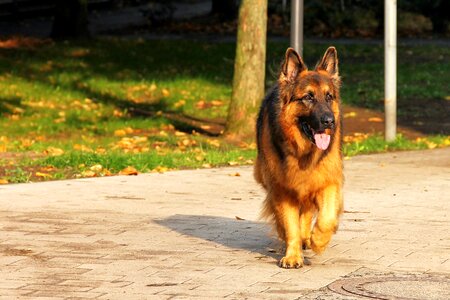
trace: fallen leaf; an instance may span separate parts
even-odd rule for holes
[[[220,147],[220,142],[219,140],[211,139],[207,139],[207,143],[211,145],[212,146],[216,147]]]
[[[90,148],[84,145],[76,144],[74,144],[73,147],[74,150],[76,150],[84,152],[92,152],[94,151]]]
[[[50,174],[41,172],[37,172],[36,171],[35,176],[43,178],[50,178],[53,176]]]
[[[184,132],[179,131],[175,131],[175,136],[179,136],[178,137],[182,136],[186,136],[186,133]]]
[[[211,164],[207,163],[201,165],[203,166],[201,167],[206,168],[211,168],[212,167]]]
[[[132,134],[134,131],[134,129],[130,127],[128,127],[124,129],[127,134]]]
[[[232,173],[228,175],[230,176],[240,177],[241,176],[240,173],[236,172],[237,173]]]
[[[428,149],[433,149],[437,147],[437,144],[433,142],[428,141],[426,142]]]
[[[162,94],[164,97],[168,97],[170,94],[169,90],[164,88],[163,90],[162,88]]]
[[[55,171],[56,169],[58,169],[53,166],[43,166],[45,167],[41,167],[40,170],[44,172]]]
[[[184,106],[186,103],[186,101],[182,99],[183,100],[180,100],[175,103],[174,102],[174,107],[177,108]]]
[[[96,164],[92,166],[91,165],[90,170],[96,172],[100,172],[103,168],[103,166],[99,164]]]
[[[236,220],[246,220],[237,216],[235,216]]]
[[[82,177],[93,177],[97,176],[96,172],[89,170],[85,170],[87,171],[83,171],[81,174]]]
[[[8,180],[4,179],[0,179],[0,184],[7,184],[10,182]]]
[[[383,122],[383,119],[378,117],[372,117],[367,120],[370,122],[374,122],[379,123]]]
[[[196,102],[195,107],[198,109],[205,109],[206,107],[206,102],[203,100],[199,100],[201,101]]]
[[[50,155],[54,156],[58,156],[64,154],[64,150],[63,150],[59,148],[53,147],[48,147],[45,151],[44,149],[44,153]]]
[[[356,117],[357,113],[353,111],[351,112],[346,113],[342,116],[345,118],[347,118]]]
[[[116,117],[121,117],[123,116],[123,112],[116,109],[113,111],[113,116]]]
[[[114,131],[114,136],[124,136],[126,135],[126,131],[122,129],[119,129]]]
[[[234,166],[238,165],[238,162],[233,161],[229,161],[228,164],[228,165],[233,166]]]
[[[133,167],[131,166],[129,166],[125,168],[119,172],[119,175],[138,175],[138,171]]]
[[[154,172],[163,173],[169,170],[167,169],[169,168],[161,166],[157,166],[156,168],[152,170]]]
[[[221,106],[223,105],[223,101],[219,100],[213,100],[210,102],[212,106]]]
[[[88,49],[76,49],[72,51],[69,54],[69,56],[77,58],[87,56],[90,52],[90,50]]]

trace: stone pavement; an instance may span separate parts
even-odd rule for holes
[[[345,162],[345,209],[340,228],[325,253],[319,256],[307,250],[305,254],[313,265],[291,270],[280,269],[275,263],[281,256],[279,242],[269,234],[271,229],[257,218],[264,193],[253,181],[251,167],[237,167],[169,172],[162,174],[143,174],[133,177],[112,177],[0,186],[0,299],[186,299],[199,298],[212,299],[226,297],[232,299],[366,299],[348,292],[349,286],[361,290],[362,283],[348,283],[339,294],[326,286],[339,279],[354,277],[361,280],[369,276],[414,276],[415,283],[424,282],[423,278],[435,278],[421,289],[391,283],[380,287],[380,283],[366,284],[366,293],[409,293],[421,298],[450,299],[450,184],[450,148],[425,151],[403,152],[354,157]]]

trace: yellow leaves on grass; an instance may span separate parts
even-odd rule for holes
[[[162,166],[158,166],[151,171],[152,172],[163,173],[169,170],[169,168]]]
[[[206,142],[210,145],[214,147],[219,148],[221,144],[219,140],[217,139],[207,139]]]
[[[64,150],[61,149],[56,147],[50,147],[52,146],[48,147],[45,151],[44,149],[44,154],[46,154],[52,156],[58,156],[64,154]]]
[[[439,146],[443,146],[444,145],[439,145],[434,142],[429,140],[426,138],[418,138],[414,141],[417,143],[421,143],[426,145],[428,149],[433,149]],[[450,143],[450,138],[448,138],[442,143],[445,145],[449,145]]]
[[[41,172],[37,172],[36,171],[35,176],[40,177],[45,179],[47,178],[51,178],[54,177],[50,174]]]
[[[164,97],[169,97],[170,93],[168,89],[164,88],[163,89],[159,89],[156,84],[153,83],[149,85],[147,84],[143,84],[131,86],[127,88],[126,92],[126,96],[129,101],[136,103],[153,103],[158,102]]]
[[[213,107],[219,107],[223,105],[225,103],[221,100],[215,100],[209,101],[209,102],[202,99],[197,102],[196,101],[195,107],[198,109],[205,109]]]
[[[93,100],[89,98],[85,98],[84,100],[75,100],[71,103],[71,107],[77,109],[85,111],[96,111],[100,109],[102,105],[99,103],[94,102]]]
[[[85,56],[89,55],[90,51],[90,49],[82,48],[78,48],[73,50],[68,53],[68,56],[76,58],[86,57]]]
[[[78,144],[74,144],[73,147],[73,149],[78,151],[85,152],[93,152],[95,151],[91,148],[85,145]]]
[[[66,116],[65,111],[62,111],[58,112],[58,114],[59,118],[55,119],[54,122],[55,123],[62,123],[66,121]]]
[[[119,172],[119,175],[137,175],[139,174],[137,170],[133,167],[131,166],[129,166],[125,168]]]
[[[180,100],[175,103],[174,102],[174,107],[177,108],[179,108],[185,105],[186,104],[186,100],[182,99]]]
[[[39,168],[39,171],[34,172],[34,176],[39,178],[43,180],[50,179],[54,178],[52,172],[54,172],[58,169],[53,166],[49,165],[51,166],[44,166]]]
[[[9,141],[9,139],[5,136],[0,136],[0,153],[2,152],[6,152],[7,150],[7,145]]]
[[[170,91],[168,89],[164,88],[163,87],[162,91],[161,91],[163,96],[165,97],[169,97],[170,95]]]
[[[0,40],[0,48],[3,49],[8,49],[29,48],[34,48],[45,44],[49,44],[53,43],[53,41],[49,39],[45,39],[29,37],[22,37],[16,36],[4,40]]]
[[[1,178],[0,179],[0,184],[8,184],[9,182],[7,179]]]
[[[127,127],[127,128],[115,130],[114,132],[114,136],[115,136],[119,137],[124,136],[128,134],[132,134],[134,132],[133,128],[129,127]]]
[[[111,148],[116,149],[121,149],[123,152],[128,153],[135,153],[148,152],[150,149],[148,143],[148,138],[145,136],[135,136],[133,137],[124,137]]]
[[[343,137],[343,141],[346,143],[350,143],[359,142],[366,140],[370,135],[366,133],[362,133],[356,132],[350,135],[347,135]]]
[[[76,175],[77,178],[84,177],[95,177],[112,176],[113,174],[106,168],[105,168],[100,164],[94,164],[88,168],[84,169],[81,173]],[[82,169],[86,167],[83,163],[82,165],[79,165],[79,168],[83,168]]]

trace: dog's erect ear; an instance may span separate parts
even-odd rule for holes
[[[307,68],[303,61],[296,51],[292,48],[288,48],[285,55],[285,60],[282,66],[282,73],[281,75],[282,79],[287,80],[285,81],[293,82],[300,73],[306,70],[307,70]]]
[[[332,77],[337,78],[339,77],[338,70],[338,62],[337,51],[335,47],[329,47],[326,51],[321,61],[317,64],[316,69],[317,71],[322,70],[327,71],[331,76]]]

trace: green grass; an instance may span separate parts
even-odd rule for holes
[[[386,142],[383,137],[378,135],[370,136],[368,138],[358,142],[346,143],[343,148],[344,155],[348,156],[352,156],[360,154],[366,154],[390,151],[409,150],[417,150],[432,149],[441,146],[446,146],[450,145],[450,140],[448,136],[437,135],[424,138],[420,138],[416,140],[411,140],[406,138],[399,134],[396,140],[391,142]]]
[[[250,163],[255,156],[254,144],[230,144],[220,138],[180,132],[186,128],[166,117],[167,113],[192,117],[225,120],[231,92],[235,43],[212,44],[207,42],[179,41],[151,41],[106,39],[87,41],[49,43],[32,48],[0,49],[0,166],[0,178],[15,182],[79,177],[93,166],[101,164],[103,171],[96,175],[118,172],[130,165],[141,171],[218,166]],[[404,103],[413,97],[424,102],[438,99],[445,102],[450,93],[448,82],[450,67],[445,61],[449,53],[448,47],[417,46],[413,47],[399,47],[398,67],[399,103]],[[343,78],[342,97],[347,104],[381,110],[383,95],[383,47],[370,45],[343,45],[338,47],[341,73]],[[433,144],[399,138],[395,143],[387,144],[378,136],[362,141],[345,144],[345,155],[391,150],[431,148]],[[283,43],[269,43],[267,53],[267,87],[274,82],[280,61],[287,46]],[[312,67],[327,47],[308,43],[305,47],[306,62]],[[431,136],[427,139],[438,145],[448,145],[448,136]],[[22,153],[21,159],[13,158],[1,153]],[[151,113],[148,117],[135,112]],[[37,177],[37,172],[45,174]]]

